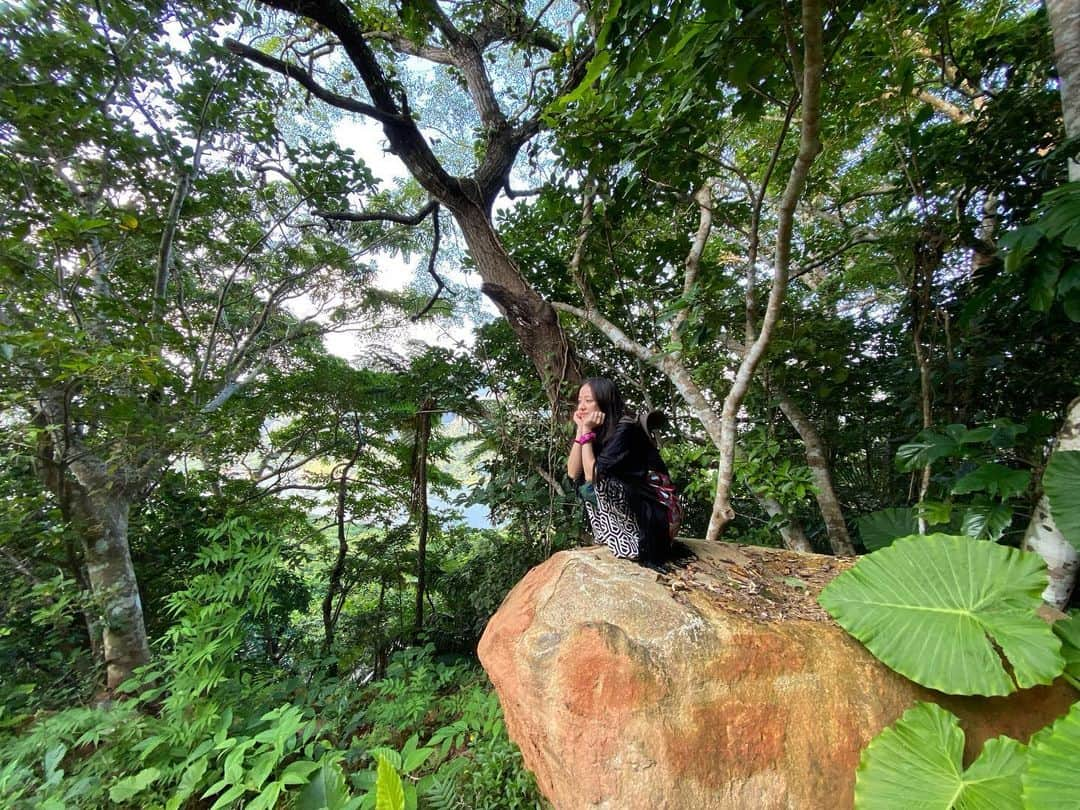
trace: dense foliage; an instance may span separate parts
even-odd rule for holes
[[[615,378],[632,406],[668,412],[662,451],[686,499],[686,534],[716,529],[726,466],[733,470],[724,539],[829,553],[873,552],[825,592],[822,604],[889,666],[930,688],[985,695],[1080,674],[1076,615],[1050,626],[1033,614],[1046,581],[1041,526],[1080,550],[1080,448],[1063,424],[1080,390],[1080,185],[1066,180],[1080,140],[1064,123],[1080,98],[1063,98],[1047,9],[1027,3],[632,0],[586,3],[297,2],[23,0],[0,7],[0,409],[0,805],[18,807],[543,808],[473,651],[487,621],[522,574],[555,551],[588,541],[573,485],[565,477],[566,411],[583,371]],[[1064,791],[1061,773],[1079,745],[1077,710],[1028,744],[998,740],[964,769],[961,732],[948,714],[922,705],[870,744],[859,771],[860,806],[890,806],[895,785],[922,784],[929,806],[989,806],[1002,796],[1033,806]],[[416,270],[410,284],[380,286],[388,262]],[[365,117],[380,123],[348,147],[348,130]],[[477,278],[503,318],[480,305]]]

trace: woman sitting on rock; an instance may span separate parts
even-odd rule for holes
[[[568,476],[578,485],[586,504],[586,509],[595,542],[607,545],[616,556],[651,564],[667,560],[682,512],[666,467],[646,427],[632,415],[627,414],[624,402],[615,384],[609,378],[590,378],[581,386],[573,419],[577,431],[567,463]]]

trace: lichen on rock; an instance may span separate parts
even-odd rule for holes
[[[662,573],[614,558],[603,547],[560,552],[525,575],[492,618],[479,645],[480,658],[499,694],[510,734],[556,810],[662,808],[850,808],[859,753],[869,740],[917,700],[935,700],[959,715],[968,731],[969,755],[987,738],[1003,732],[1022,738],[1066,712],[1076,693],[1062,683],[996,699],[950,698],[921,688],[886,668],[834,623],[815,602],[819,590],[853,561],[770,549],[690,541],[694,556]]]

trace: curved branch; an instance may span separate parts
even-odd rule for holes
[[[586,310],[561,302],[549,302],[555,310],[571,314],[591,324],[606,336],[614,346],[651,364],[655,364],[654,359],[657,353],[628,337],[624,331],[595,310]]]
[[[538,187],[520,190],[511,188],[509,180],[503,184],[503,191],[507,198],[512,200],[515,199],[539,195],[544,189],[544,187]]]
[[[584,253],[585,245],[592,225],[593,209],[596,192],[596,184],[595,179],[590,177],[584,189],[581,222],[576,241],[575,248],[570,260],[568,268],[572,278],[582,294],[587,310],[594,312],[597,308],[597,304],[586,279],[581,271],[581,263]]]
[[[411,120],[400,114],[390,113],[376,107],[333,92],[316,82],[309,72],[298,66],[265,53],[231,38],[227,38],[224,42],[226,48],[234,54],[296,81],[321,100],[335,107],[370,117],[383,123],[398,124]]]
[[[439,298],[441,291],[447,287],[443,280],[436,272],[435,265],[440,243],[440,223],[438,206],[436,205],[432,214],[433,236],[433,244],[428,263],[427,270],[438,286],[425,306],[410,319],[416,322],[432,308]]]

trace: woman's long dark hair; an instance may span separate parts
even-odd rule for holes
[[[612,380],[602,377],[590,377],[586,381],[590,388],[596,405],[605,415],[604,422],[597,431],[597,445],[602,447],[611,436],[619,422],[626,413],[626,407],[623,399],[616,385]]]

